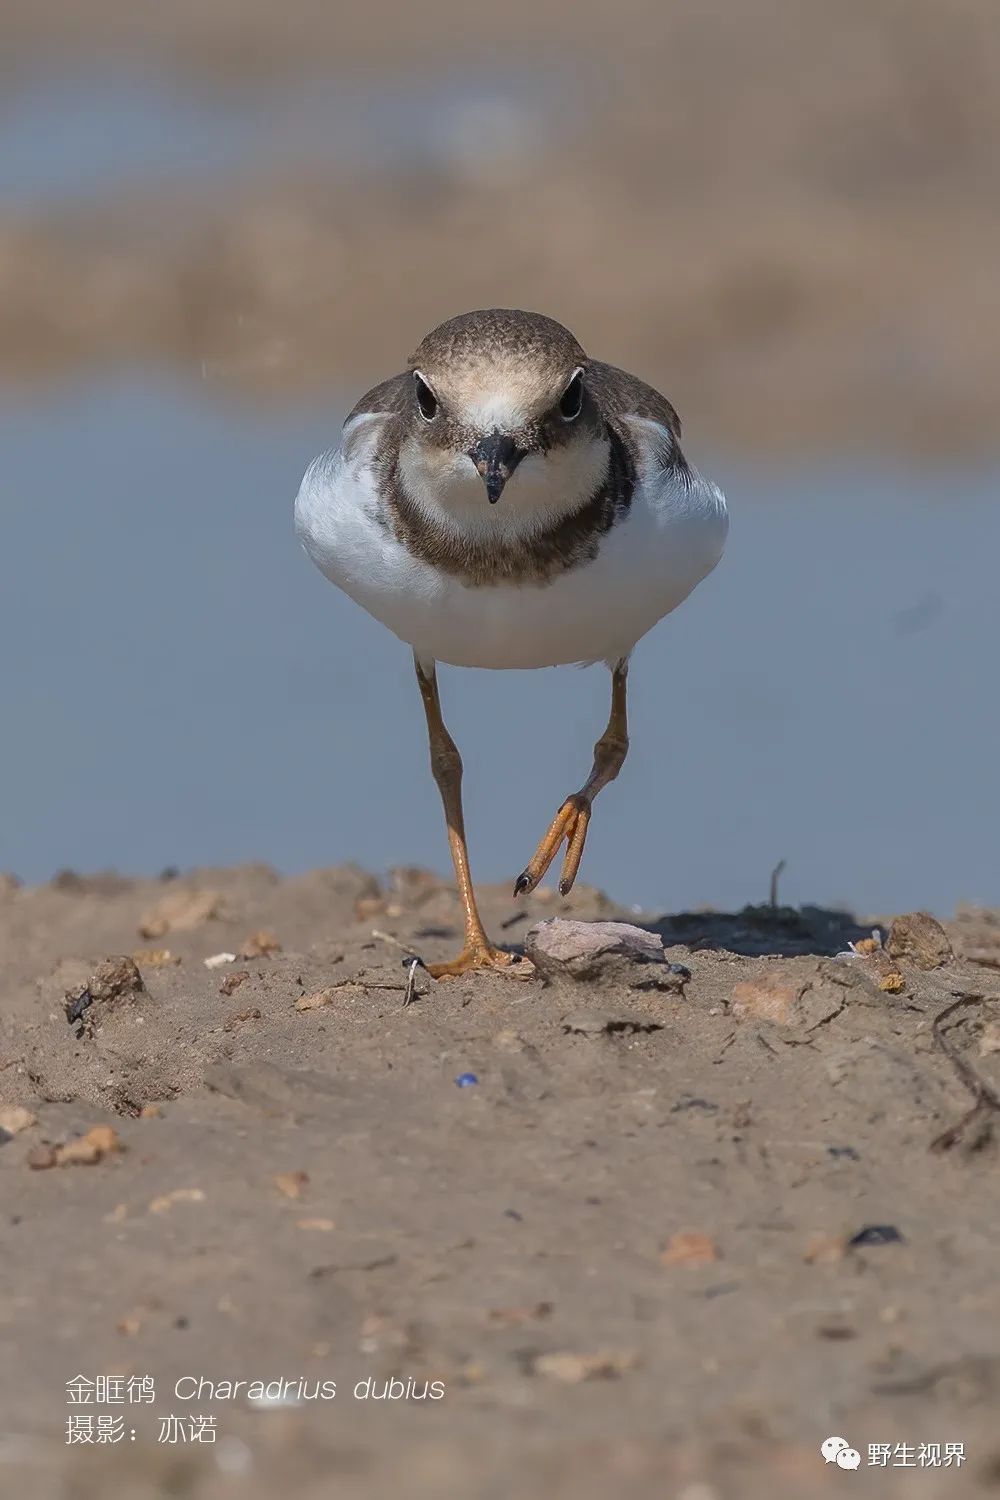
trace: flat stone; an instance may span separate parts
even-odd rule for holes
[[[656,934],[625,923],[606,921],[586,922],[572,919],[554,918],[538,924],[527,933],[525,941],[526,953],[545,980],[582,982],[599,980],[621,983],[630,987],[678,989],[683,982],[683,976],[675,972],[666,961],[662,941]]]

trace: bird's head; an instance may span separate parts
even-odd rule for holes
[[[538,314],[496,309],[466,314],[447,321],[425,337],[409,361],[411,388],[403,453],[413,483],[433,493],[446,509],[494,506],[501,500],[528,514],[570,508],[597,487],[607,461],[607,441],[603,422],[587,385],[587,357],[575,338],[558,322]]]

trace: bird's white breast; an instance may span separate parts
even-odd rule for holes
[[[715,486],[692,471],[690,483],[652,461],[657,443],[650,441],[650,463],[640,474],[630,511],[601,538],[597,557],[560,574],[547,583],[468,584],[416,557],[393,535],[384,503],[377,491],[371,460],[382,417],[365,414],[351,422],[347,456],[342,448],[317,458],[305,474],[296,503],[296,529],[308,554],[327,577],[422,656],[455,665],[488,668],[531,668],[623,658],[655,623],[679,604],[716,564],[724,547],[727,527],[725,499]],[[659,441],[666,436],[655,423],[632,418],[642,436]],[[491,508],[482,495],[482,524],[504,504]]]

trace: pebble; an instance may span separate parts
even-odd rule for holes
[[[849,1247],[856,1248],[885,1245],[892,1243],[902,1243],[904,1238],[900,1231],[894,1225],[867,1225],[854,1234],[847,1242]]]
[[[540,1301],[530,1305],[491,1308],[487,1315],[487,1322],[494,1325],[511,1326],[519,1326],[529,1322],[542,1320],[550,1316],[553,1310],[553,1303],[546,1301]]]
[[[276,1174],[273,1179],[275,1185],[282,1194],[291,1199],[298,1199],[304,1186],[309,1182],[309,1176],[305,1171],[299,1170],[293,1172]]]
[[[93,1127],[82,1136],[55,1148],[55,1164],[60,1166],[67,1165],[93,1165],[107,1157],[121,1152],[124,1148],[115,1130],[109,1126],[104,1125]]]
[[[683,1230],[673,1234],[660,1254],[661,1263],[667,1266],[681,1265],[696,1266],[711,1264],[718,1260],[719,1254],[714,1241],[708,1234],[695,1230]]]
[[[16,1105],[0,1106],[0,1132],[5,1132],[9,1136],[14,1136],[37,1123],[37,1116],[25,1107]]]
[[[586,922],[574,919],[554,918],[542,922],[530,929],[525,938],[526,953],[542,977],[550,981],[567,980],[579,982],[602,980],[623,983],[631,987],[659,988],[681,992],[691,973],[683,966],[667,963],[662,941],[656,934],[626,923],[606,921]]]
[[[134,950],[131,956],[137,965],[148,968],[158,968],[180,964],[182,958],[166,948],[144,948]]]
[[[249,1021],[262,1019],[262,1013],[259,1007],[247,1007],[241,1010],[236,1011],[227,1016],[223,1024],[223,1031],[232,1032],[239,1026]]]
[[[220,952],[205,958],[203,961],[205,967],[211,970],[215,969],[236,961],[237,954],[229,952]]]
[[[326,988],[298,998],[295,1003],[296,1011],[302,1012],[324,1007],[330,1005],[336,997],[336,990],[332,988]]]
[[[175,1203],[188,1202],[200,1202],[205,1200],[205,1194],[200,1188],[179,1188],[151,1200],[148,1206],[148,1211],[157,1215],[170,1212]]]
[[[262,929],[255,932],[248,937],[242,946],[239,956],[246,959],[271,956],[276,953],[281,952],[281,944],[271,931]]]
[[[811,1237],[807,1243],[802,1259],[809,1264],[832,1264],[842,1261],[846,1253],[846,1243],[843,1237],[820,1233]]]
[[[125,995],[141,993],[145,987],[139,970],[131,955],[115,955],[105,959],[100,963],[84,985],[77,985],[66,992],[66,1014],[71,1023],[80,1019],[84,1010],[93,1002],[107,1002]]]
[[[929,970],[945,965],[953,959],[954,954],[951,942],[941,923],[927,912],[918,911],[896,917],[891,924],[885,947],[891,958],[911,958],[921,969]]]
[[[568,1384],[576,1384],[587,1380],[599,1378],[615,1378],[635,1367],[638,1362],[638,1353],[633,1350],[581,1354],[565,1351],[542,1354],[536,1357],[532,1366],[533,1373]]]
[[[244,970],[231,973],[222,980],[219,988],[222,995],[231,996],[238,987],[250,979],[249,971]]]

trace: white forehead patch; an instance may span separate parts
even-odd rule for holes
[[[524,402],[513,391],[483,391],[482,394],[465,401],[462,406],[462,415],[473,426],[490,432],[495,428],[504,431],[515,430],[524,424],[528,416]]]
[[[539,415],[555,397],[545,380],[534,369],[497,369],[495,364],[478,371],[463,372],[461,378],[445,384],[444,396],[457,416],[481,431],[514,431]]]

